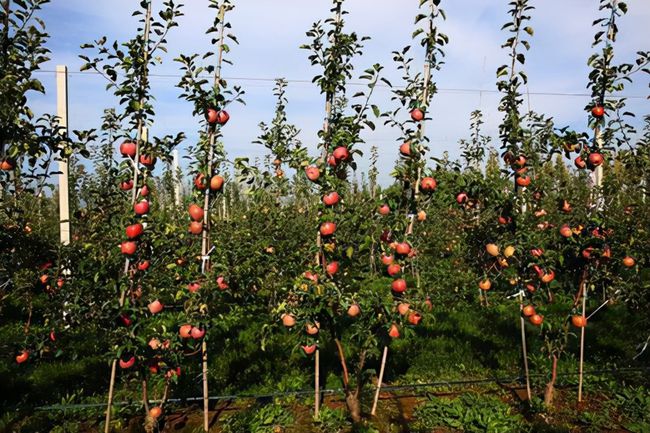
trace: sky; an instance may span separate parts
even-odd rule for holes
[[[331,0],[234,0],[236,7],[230,14],[229,20],[240,45],[231,44],[229,58],[235,65],[224,65],[224,76],[245,90],[246,105],[232,106],[229,110],[232,119],[224,129],[224,143],[230,158],[248,156],[252,161],[265,155],[265,148],[253,142],[259,134],[258,122],[270,122],[274,114],[273,78],[288,78],[288,120],[301,130],[300,139],[315,155],[317,135],[324,118],[324,98],[309,80],[320,71],[309,64],[307,51],[298,48],[309,41],[305,34],[314,21],[330,16]],[[508,35],[499,29],[509,18],[507,0],[443,0],[441,4],[448,18],[438,23],[439,30],[449,36],[445,64],[432,76],[440,91],[433,98],[426,129],[430,142],[430,155],[438,157],[447,151],[452,159],[459,156],[458,140],[469,136],[469,114],[479,108],[485,115],[484,133],[496,138],[502,114],[497,111],[500,95],[495,92],[495,70],[506,61],[507,52],[500,47]],[[586,87],[589,70],[587,59],[595,50],[590,46],[595,32],[591,21],[600,17],[597,0],[531,0],[534,7],[530,24],[535,30],[524,68],[529,78],[525,107],[553,117],[557,125],[585,130],[587,118],[584,108],[590,101]],[[117,106],[118,100],[104,88],[106,83],[99,75],[77,73],[81,65],[79,46],[105,35],[110,40],[125,41],[135,34],[138,22],[130,15],[139,2],[135,0],[92,1],[86,0],[53,0],[41,13],[51,37],[48,43],[52,58],[38,75],[48,90],[45,95],[30,95],[30,102],[37,113],[55,113],[56,107],[55,66],[67,65],[69,69],[69,127],[76,130],[100,127],[103,109]],[[151,77],[156,117],[150,134],[160,136],[184,131],[188,139],[180,147],[180,153],[197,138],[198,119],[191,117],[192,105],[178,97],[179,64],[172,60],[180,54],[203,53],[211,49],[205,30],[213,21],[213,10],[208,8],[208,0],[185,0],[180,25],[169,33],[168,53],[151,73],[172,77]],[[390,53],[412,43],[413,20],[418,11],[419,0],[346,0],[346,29],[371,38],[365,45],[363,55],[355,60],[356,76],[376,62],[384,65],[384,75],[397,86],[400,80]],[[620,33],[615,48],[615,62],[633,62],[636,51],[650,49],[650,0],[628,0],[629,12],[619,22]],[[367,170],[370,145],[375,144],[379,150],[380,184],[391,183],[390,172],[398,153],[397,131],[379,126],[376,131],[364,133],[365,143],[359,145],[366,155],[358,161],[360,172]],[[649,75],[638,73],[622,93],[628,97],[628,109],[637,115],[637,126],[650,109]],[[383,110],[393,109],[388,88],[379,88],[373,101]],[[414,65],[422,64],[423,50],[417,49]],[[163,0],[154,0],[154,9],[161,6]]]

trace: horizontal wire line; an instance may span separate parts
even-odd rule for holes
[[[488,93],[497,94],[501,93],[498,89],[451,88],[442,88],[438,87],[436,92],[443,93]],[[550,96],[585,97],[591,97],[592,95],[587,93],[542,92],[535,92],[531,91],[525,93],[530,95],[545,96]],[[277,78],[251,77],[223,77],[224,80],[274,83]],[[632,99],[648,99],[649,97],[638,95],[608,95],[608,97],[619,99],[621,98]],[[181,78],[184,76],[177,74],[157,74],[154,73],[147,75],[151,78]],[[86,75],[103,76],[99,73],[94,71],[68,71],[68,75]],[[298,79],[282,79],[289,84],[312,84],[312,80]],[[367,86],[367,83],[359,82],[349,82],[348,86]],[[38,70],[33,73],[57,73],[57,70]],[[375,87],[386,88],[392,88],[389,86],[378,82]],[[201,75],[196,78],[209,79],[214,78],[210,75]],[[393,86],[393,88],[399,89],[403,89],[403,86]]]

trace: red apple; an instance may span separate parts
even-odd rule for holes
[[[144,271],[148,269],[150,265],[150,261],[148,260],[143,260],[138,263],[137,268],[140,271]]]
[[[201,287],[201,284],[197,282],[192,282],[187,285],[188,292],[194,293],[198,292]]]
[[[516,183],[518,186],[525,187],[529,186],[531,182],[531,178],[528,176],[518,176],[516,179]]]
[[[134,158],[136,154],[136,143],[135,143],[131,141],[124,141],[120,146],[120,153],[121,153],[123,157],[127,157]]]
[[[160,313],[163,309],[164,308],[162,303],[158,300],[155,300],[149,304],[148,307],[149,311],[153,314],[155,314]]]
[[[193,328],[193,326],[189,324],[183,324],[179,329],[179,336],[184,339],[190,338],[191,336],[191,332]]]
[[[410,156],[411,154],[410,142],[406,142],[401,145],[400,146],[400,153],[404,156]]]
[[[320,232],[322,236],[329,236],[333,235],[336,230],[336,224],[332,222],[325,222],[320,225]]]
[[[543,316],[542,316],[538,314],[533,314],[529,319],[532,324],[536,326],[538,326],[542,324],[543,320]]]
[[[603,155],[597,152],[593,152],[589,154],[588,159],[589,162],[592,166],[597,167],[603,164],[604,160]]]
[[[411,251],[411,246],[406,242],[401,242],[396,245],[396,249],[397,254],[404,255],[408,255]]]
[[[219,110],[216,115],[216,123],[220,125],[224,125],[229,121],[230,117],[228,113],[224,110]]]
[[[146,155],[142,154],[144,155],[140,155],[139,160],[141,164],[146,166],[148,167],[152,167],[155,165],[156,159],[154,156],[148,155]]]
[[[221,175],[216,175],[211,178],[210,185],[210,189],[214,191],[220,191],[222,188],[224,183],[224,179]]]
[[[149,194],[149,189],[147,185],[144,185],[140,190],[140,196],[145,197],[147,197]]]
[[[203,209],[199,206],[195,204],[191,204],[189,207],[188,212],[192,220],[197,221],[202,221],[204,217],[204,213]]]
[[[457,203],[460,204],[466,203],[468,199],[468,195],[464,192],[460,192],[462,193],[457,194],[456,199]]]
[[[136,251],[137,246],[136,242],[130,241],[126,241],[121,243],[121,250],[122,254],[129,255],[133,255]]]
[[[143,225],[139,223],[127,226],[126,231],[126,236],[130,239],[134,239],[140,236],[143,232]]]
[[[354,304],[350,305],[347,311],[348,316],[353,317],[355,317],[359,315],[361,311],[359,305],[357,304]]]
[[[349,159],[350,155],[350,154],[347,148],[343,146],[339,146],[333,151],[332,155],[336,160],[341,161],[345,161]]]
[[[29,357],[29,351],[27,350],[22,350],[15,358],[15,359],[18,364],[21,364],[27,361]]]
[[[127,191],[132,189],[133,187],[133,181],[131,180],[127,180],[129,181],[124,181],[120,183],[120,186],[119,186],[122,191]]]
[[[149,202],[146,200],[142,200],[134,205],[134,212],[138,215],[143,215],[149,212]]]
[[[390,337],[395,339],[400,337],[400,334],[398,326],[396,324],[392,324],[389,330],[389,333],[388,333]]]
[[[289,314],[283,314],[281,317],[283,325],[286,327],[292,327],[295,325],[296,321],[296,320],[294,316]]]
[[[586,163],[582,157],[581,156],[577,156],[574,162],[575,166],[579,169],[583,169],[586,167]]]
[[[326,206],[333,206],[337,204],[340,200],[340,196],[337,192],[333,191],[323,196],[322,201]]]
[[[400,315],[404,316],[405,315],[409,312],[410,308],[410,304],[406,303],[400,303],[397,308]]]
[[[191,234],[198,235],[202,234],[203,229],[203,225],[202,222],[196,221],[191,221],[189,225],[188,230]]]
[[[604,116],[605,112],[604,107],[599,105],[595,105],[591,110],[592,115],[595,117],[600,118]]]
[[[530,317],[535,314],[535,309],[533,305],[527,305],[523,307],[522,312],[525,317]]]
[[[424,177],[421,181],[421,182],[420,186],[422,191],[429,192],[431,192],[435,190],[437,186],[437,183],[435,179],[431,177]]]
[[[423,120],[424,118],[424,113],[421,109],[417,108],[414,108],[410,113],[412,120],[416,121],[418,122]]]
[[[313,181],[314,182],[319,179],[320,175],[320,171],[318,167],[313,165],[312,165],[305,168],[305,172],[309,180]]]
[[[420,322],[422,318],[421,314],[418,313],[418,312],[414,312],[410,314],[409,313],[408,320],[411,325],[417,326]]]
[[[339,268],[339,263],[335,261],[334,261],[327,264],[326,269],[327,273],[331,276],[335,275],[338,272]]]
[[[120,368],[125,369],[127,369],[131,367],[135,364],[135,358],[136,357],[132,356],[127,360],[121,359],[119,360],[119,364]]]
[[[223,276],[219,276],[216,280],[217,286],[220,290],[225,290],[229,288],[229,285],[226,280]]]
[[[573,233],[570,227],[566,224],[560,228],[559,232],[563,237],[568,238],[572,237]]]
[[[399,293],[403,293],[406,291],[407,287],[406,281],[403,279],[397,279],[392,282],[392,283],[391,287],[394,292]]]
[[[206,113],[206,118],[208,122],[208,123],[212,124],[216,123],[217,119],[217,110],[216,110],[213,108],[209,108]]]
[[[378,213],[381,215],[388,215],[390,212],[390,207],[386,204],[382,204],[378,209]]]
[[[317,345],[313,344],[311,345],[303,345],[302,348],[305,354],[310,355],[314,353],[317,348]]]
[[[190,334],[193,339],[197,340],[203,338],[203,337],[205,334],[205,329],[197,328],[199,327],[195,327],[191,330]]]
[[[194,180],[194,184],[196,188],[200,190],[204,190],[207,186],[206,180],[204,175],[200,173],[198,174],[197,174]]]
[[[401,266],[397,264],[392,264],[387,267],[387,271],[388,275],[393,276],[398,275],[401,271]]]
[[[390,255],[388,256],[384,254],[382,254],[381,259],[382,264],[383,264],[386,266],[391,265],[394,261],[394,256]]]

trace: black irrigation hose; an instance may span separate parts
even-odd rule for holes
[[[521,376],[506,378],[492,378],[433,382],[417,384],[399,385],[391,385],[381,386],[383,391],[389,391],[412,390],[420,388],[432,388],[445,386],[464,385],[470,385],[490,383],[504,384],[511,383],[522,383],[526,379]],[[262,394],[237,394],[208,397],[212,401],[231,400],[254,399],[259,400],[290,396],[309,395],[315,392],[312,390],[304,390],[302,391],[291,391]],[[106,403],[88,403],[86,404],[69,404],[71,405],[59,404],[36,407],[35,410],[44,411],[78,409],[101,407],[105,407]],[[637,368],[627,368],[604,370],[596,370],[588,372],[584,372],[584,375],[594,376],[603,375],[610,373],[622,373],[645,372],[650,371],[650,367],[641,367]],[[202,401],[204,397],[190,397],[186,398],[181,398],[167,399],[166,403],[180,403],[187,402]],[[337,388],[335,389],[325,389],[321,390],[321,394],[343,394],[344,388]],[[132,402],[124,401],[122,402],[113,402],[113,406],[119,406],[140,405],[140,402]],[[576,376],[580,374],[577,372],[569,372],[565,373],[558,373],[557,377]],[[539,373],[529,375],[529,377],[545,377],[548,375]],[[160,400],[151,400],[150,403],[155,403],[160,402]],[[375,391],[374,389],[367,388],[365,392]]]

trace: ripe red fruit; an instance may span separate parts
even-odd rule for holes
[[[388,333],[390,337],[395,339],[400,337],[400,334],[398,326],[396,324],[392,324],[389,330],[389,333]]]
[[[411,246],[406,242],[402,242],[397,244],[396,249],[397,254],[404,255],[408,255],[411,251]]]
[[[417,108],[414,108],[410,113],[412,120],[417,121],[422,121],[424,118],[424,113],[421,109]]]
[[[228,113],[225,110],[221,110],[217,112],[216,117],[216,123],[220,125],[224,125],[229,121],[230,117]]]
[[[187,285],[187,287],[189,292],[194,293],[198,292],[201,287],[201,284],[197,282],[192,282]]]
[[[359,305],[357,304],[351,304],[347,311],[348,316],[353,317],[355,317],[359,315],[361,311]]]
[[[530,250],[531,255],[532,255],[535,257],[541,257],[539,256],[543,255],[543,250],[539,248],[534,248]]]
[[[163,305],[159,300],[154,300],[156,301],[151,302],[148,306],[149,311],[153,314],[155,314],[159,313],[163,310],[164,306]]]
[[[157,406],[153,407],[149,410],[149,416],[154,419],[155,419],[159,418],[162,414],[163,412],[161,407]]]
[[[387,267],[387,271],[388,275],[393,276],[394,276],[400,273],[401,271],[401,266],[397,264],[392,264]]]
[[[220,191],[222,188],[224,183],[224,179],[222,176],[216,175],[211,178],[210,185],[210,189],[214,191]]]
[[[129,141],[124,141],[120,146],[120,153],[121,153],[123,157],[127,157],[134,158],[136,154],[136,143]]]
[[[422,318],[421,314],[417,312],[414,312],[410,314],[409,313],[408,320],[411,325],[417,326],[420,322]]]
[[[595,117],[600,118],[604,116],[605,112],[604,107],[599,105],[595,105],[591,110],[592,115]]]
[[[587,319],[581,315],[573,315],[571,319],[572,323],[575,327],[582,328],[586,326],[587,324]]]
[[[588,159],[589,162],[592,166],[597,167],[601,165],[604,161],[603,155],[597,152],[594,152],[589,154]]]
[[[390,212],[390,207],[386,204],[382,204],[378,209],[378,213],[381,215],[388,215]]]
[[[220,277],[217,277],[216,281],[218,289],[223,290],[225,290],[229,288],[229,285],[226,280],[223,276],[218,276]]]
[[[626,267],[633,267],[635,264],[635,259],[629,256],[626,256],[622,261],[623,265]]]
[[[137,246],[136,242],[130,241],[126,241],[121,243],[121,250],[122,254],[129,255],[133,255],[136,251]]]
[[[406,281],[403,279],[397,279],[392,282],[392,283],[391,287],[394,292],[399,293],[403,293],[406,291],[407,287]]]
[[[313,344],[311,345],[303,345],[302,348],[305,354],[310,355],[314,353],[317,347],[317,345]]]
[[[592,246],[588,246],[583,250],[581,254],[582,254],[583,258],[588,259],[592,258],[591,257],[591,253],[592,253],[594,249]]]
[[[508,224],[511,222],[511,218],[509,217],[503,216],[499,216],[498,219],[499,224],[504,225]]]
[[[22,350],[15,358],[15,359],[18,364],[21,364],[27,361],[29,357],[29,351],[27,350]]]
[[[204,213],[203,209],[199,206],[195,204],[191,204],[189,207],[188,212],[192,220],[197,221],[202,221],[204,217]]]
[[[314,324],[310,323],[308,323],[305,325],[306,333],[310,335],[314,335],[318,334],[319,330],[319,326],[318,323]]]
[[[190,338],[191,336],[191,332],[193,328],[193,326],[189,324],[183,324],[179,329],[179,336],[184,339]]]
[[[572,237],[573,233],[570,227],[566,224],[560,228],[559,232],[563,237],[568,238]]]
[[[122,191],[127,191],[132,189],[133,187],[133,181],[131,180],[127,180],[129,181],[124,181],[120,183],[120,186],[119,186]]]
[[[333,206],[337,204],[340,200],[340,196],[337,192],[333,191],[323,196],[322,201],[326,206]]]
[[[336,230],[336,224],[332,222],[325,222],[321,224],[320,228],[320,232],[322,236],[329,236],[333,235]]]
[[[146,200],[142,200],[134,205],[134,212],[138,215],[143,215],[149,212],[149,202]]]
[[[200,190],[204,190],[207,186],[206,182],[205,177],[203,174],[199,173],[200,174],[197,174],[194,180],[194,184],[196,188]]]
[[[13,169],[13,164],[10,160],[6,159],[3,159],[0,163],[0,170],[5,171],[9,171]]]
[[[421,182],[420,186],[422,191],[429,192],[431,192],[435,190],[437,186],[437,183],[435,179],[431,177],[424,177],[421,181]]]
[[[206,113],[206,118],[208,122],[208,123],[212,124],[216,123],[217,119],[217,110],[216,110],[213,108],[209,108]]]
[[[189,225],[188,230],[191,234],[198,235],[202,234],[203,229],[203,225],[202,222],[198,221],[191,221]]]
[[[127,360],[121,359],[119,360],[119,364],[120,368],[125,369],[127,369],[131,367],[135,364],[135,357],[133,356]]]
[[[205,329],[195,327],[193,327],[190,334],[193,339],[197,340],[203,338],[203,337],[205,334]]]
[[[149,192],[149,187],[146,185],[144,185],[140,190],[140,196],[145,197],[147,197],[148,196],[150,191]]]
[[[404,156],[410,156],[411,154],[410,142],[406,142],[401,145],[400,146],[400,153]]]
[[[579,169],[584,169],[586,166],[587,165],[583,158],[581,156],[577,156],[574,162],[575,166]]]
[[[404,316],[405,315],[409,312],[410,308],[410,304],[406,303],[400,303],[397,308],[400,315]]]
[[[327,264],[326,269],[327,273],[331,276],[335,275],[338,272],[339,268],[339,263],[335,261],[334,261]]]
[[[123,326],[128,327],[132,324],[132,320],[125,314],[121,314],[119,317],[119,321]]]
[[[146,166],[148,167],[152,167],[155,165],[156,159],[154,156],[148,155],[146,155],[142,154],[144,155],[140,155],[139,160],[141,164]]]
[[[529,186],[531,182],[531,180],[529,176],[520,176],[516,178],[516,183],[518,186],[525,187]]]
[[[126,231],[126,236],[130,239],[134,239],[140,236],[143,232],[143,225],[139,223],[127,226]]]
[[[350,155],[350,154],[347,148],[343,146],[339,146],[333,151],[332,156],[337,160],[345,161],[349,159]]]
[[[295,325],[296,321],[295,317],[293,315],[287,314],[283,314],[281,318],[282,318],[282,322],[285,327],[292,327]]]
[[[318,282],[318,274],[315,274],[309,271],[307,271],[303,274],[305,278],[314,282]]]
[[[542,324],[543,320],[543,316],[542,316],[538,314],[532,314],[534,315],[530,316],[529,320],[533,325],[538,326]]]
[[[456,199],[457,203],[460,204],[467,202],[468,198],[467,194],[464,192],[460,192],[462,193],[457,194]]]
[[[318,167],[313,165],[312,165],[305,168],[305,172],[309,180],[313,181],[314,183],[320,176],[320,171]]]
[[[478,285],[481,290],[486,291],[490,290],[492,285],[491,281],[488,279],[484,279],[486,280],[481,280]]]
[[[49,335],[49,337],[50,341],[55,342],[57,339],[56,335],[54,330],[52,330]]]
[[[335,155],[329,155],[327,159],[327,164],[332,167],[336,167],[338,163],[338,160],[333,156]]]
[[[546,273],[540,278],[543,283],[548,283],[552,282],[555,278],[555,272],[552,270]]]
[[[383,255],[381,257],[381,262],[386,266],[391,265],[394,261],[394,256],[390,255],[391,256]]]
[[[524,167],[526,165],[527,159],[525,156],[521,155],[514,160],[514,164],[515,164],[520,167]]]
[[[61,277],[60,276],[57,280],[57,286],[58,288],[62,288],[64,284],[64,279]]]
[[[149,260],[145,260],[138,263],[137,268],[140,271],[144,271],[148,269],[150,265],[150,261]]]
[[[534,315],[535,314],[535,310],[534,306],[530,305],[527,305],[523,307],[522,312],[525,317],[530,317]]]

